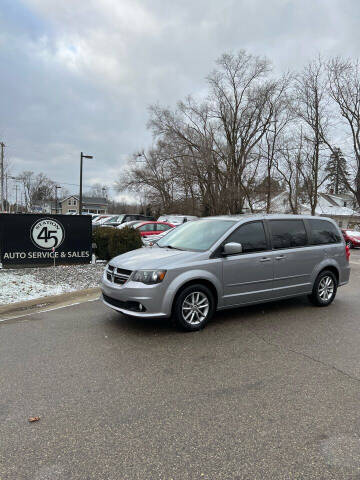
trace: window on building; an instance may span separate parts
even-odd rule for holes
[[[226,243],[234,242],[239,243],[242,245],[243,252],[253,252],[262,251],[267,249],[267,244],[265,232],[263,222],[259,221],[248,223],[240,226],[237,230],[230,234],[226,241]]]
[[[304,246],[307,244],[307,236],[303,220],[270,220],[270,230],[271,230],[273,249],[279,249],[288,248]]]

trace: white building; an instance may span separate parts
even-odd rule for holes
[[[360,209],[355,209],[355,202],[352,196],[347,194],[343,195],[339,195],[324,193],[319,193],[318,197],[318,201],[315,213],[319,216],[325,216],[334,219],[341,228],[352,228],[360,226]],[[273,198],[271,202],[271,213],[292,213],[289,201],[288,193],[284,191]],[[309,204],[299,203],[299,214],[311,214],[311,208]]]

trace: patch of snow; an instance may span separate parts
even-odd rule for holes
[[[35,276],[30,274],[20,275],[4,271],[1,271],[0,276],[0,305],[18,302],[47,296],[60,294],[69,291],[69,285],[64,284],[48,285],[38,281]]]
[[[104,264],[86,265],[74,265],[51,267],[20,269],[0,269],[0,305],[2,305],[54,295],[99,286],[100,281],[104,268]]]

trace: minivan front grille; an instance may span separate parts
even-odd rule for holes
[[[108,265],[107,267],[106,276],[107,280],[115,284],[120,285],[124,285],[130,277],[130,276],[132,272],[133,271],[114,267],[113,265]]]

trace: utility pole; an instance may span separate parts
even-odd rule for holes
[[[0,187],[1,191],[0,196],[0,204],[1,212],[4,212],[4,150],[5,146],[3,142],[0,143],[1,148],[0,157]]]
[[[83,158],[91,159],[94,157],[89,155],[84,155],[82,151],[81,153],[80,158],[80,181],[79,208],[79,213],[81,216],[82,212],[82,185],[83,167]]]
[[[5,174],[5,200],[6,210],[9,214],[10,212],[10,204],[8,200],[8,174]]]
[[[61,188],[61,186],[57,185],[55,185],[55,214],[59,213],[58,212],[58,195],[57,193],[59,188]]]

